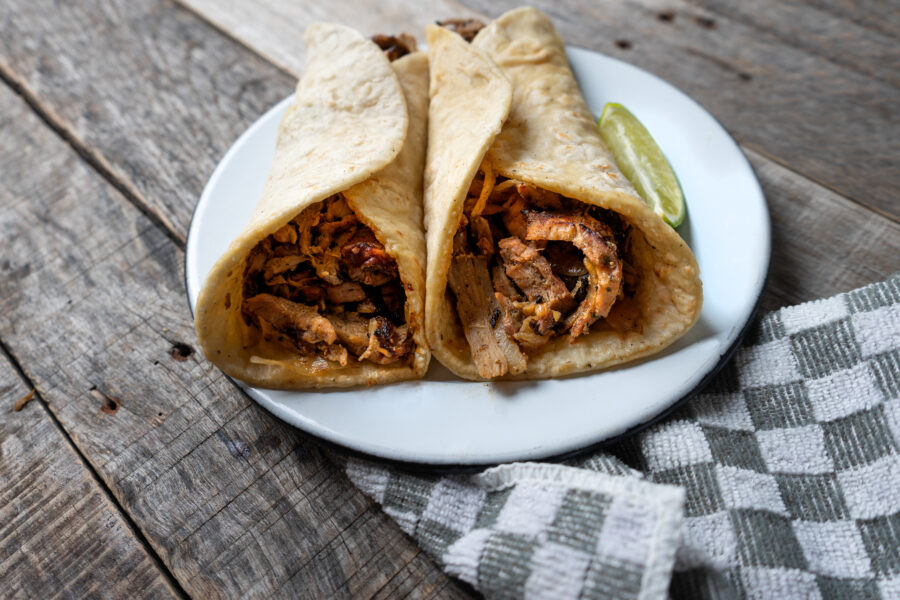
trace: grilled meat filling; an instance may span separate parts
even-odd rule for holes
[[[588,273],[588,281],[586,297],[566,321],[566,328],[570,330],[571,340],[577,338],[599,318],[606,317],[619,294],[622,280],[621,262],[617,254],[617,249],[612,232],[608,226],[587,215],[575,216],[541,212],[529,212],[525,214],[527,224],[526,240],[549,240],[570,242],[585,254],[584,266]]]
[[[473,19],[446,19],[441,21],[437,21],[437,25],[445,28],[458,34],[468,42],[471,42],[477,34],[485,25],[480,21]]]
[[[571,343],[602,321],[605,327],[621,332],[640,327],[640,310],[633,298],[637,279],[628,262],[630,229],[616,214],[520,181],[495,176],[486,161],[469,188],[461,221],[453,242],[453,254],[447,283],[455,298],[457,312],[479,374],[486,379],[525,371],[528,356],[555,337],[568,334]]]
[[[394,35],[376,34],[370,39],[375,43],[384,51],[389,61],[393,61],[417,50],[417,46],[414,36],[404,33],[395,36]]]
[[[494,295],[486,257],[469,254],[458,254],[453,257],[449,273],[448,282],[457,298],[456,307],[463,325],[465,335],[478,370],[485,377],[497,377],[507,373],[521,373],[526,365],[526,357],[498,324],[497,320],[501,312],[498,300]]]
[[[255,327],[263,338],[304,355],[316,355],[344,366],[351,360],[388,364],[408,359],[415,347],[404,314],[406,297],[396,263],[387,253],[370,228],[360,222],[342,196],[338,194],[305,210],[289,223],[262,241],[250,252],[245,266],[242,311],[246,323]]]
[[[377,286],[382,285],[396,278],[398,274],[396,262],[388,254],[369,228],[359,228],[350,240],[341,250],[341,256],[350,279],[369,286]]]

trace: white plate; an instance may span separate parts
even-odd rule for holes
[[[650,421],[693,391],[714,372],[737,341],[756,305],[766,277],[770,252],[769,220],[764,197],[750,165],[728,133],[702,107],[668,83],[633,66],[584,49],[568,47],[568,55],[589,107],[598,116],[607,100],[623,103],[646,125],[671,162],[682,183],[688,206],[688,218],[679,230],[699,260],[705,299],[699,321],[686,336],[660,355],[621,367],[589,375],[534,382],[478,383],[459,380],[433,359],[425,380],[338,391],[288,392],[246,388],[254,399],[279,418],[311,434],[364,453],[390,459],[439,465],[484,464],[562,455],[607,440]],[[231,240],[240,233],[262,191],[272,161],[278,124],[292,98],[286,98],[255,122],[229,150],[212,175],[198,203],[190,229],[186,255],[186,283],[192,308],[205,276]]]

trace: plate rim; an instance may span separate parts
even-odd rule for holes
[[[678,87],[652,72],[626,61],[581,46],[566,44],[566,52],[598,57],[638,71],[682,97],[709,117],[734,146],[747,171],[752,177],[754,189],[761,201],[762,220],[760,224],[763,228],[765,260],[754,284],[756,296],[738,331],[726,349],[704,375],[687,391],[649,419],[641,421],[618,433],[581,446],[558,453],[537,454],[521,452],[522,459],[475,459],[465,462],[438,459],[414,460],[397,457],[403,452],[383,453],[375,449],[366,450],[355,446],[352,440],[341,439],[324,426],[315,431],[280,416],[275,401],[262,397],[260,391],[219,371],[245,395],[275,418],[296,430],[299,434],[313,439],[330,449],[357,458],[380,461],[394,467],[416,472],[443,473],[472,473],[494,465],[515,461],[538,461],[561,462],[576,458],[622,441],[665,419],[708,385],[731,359],[742,343],[760,310],[763,292],[771,270],[772,250],[772,227],[768,204],[757,174],[743,149],[720,120],[696,100]],[[217,181],[230,158],[263,123],[268,116],[293,100],[294,91],[263,112],[235,139],[217,163],[195,204],[188,225],[183,258],[183,281],[185,288],[185,296],[192,319],[195,315],[191,300],[188,257],[195,244],[194,228],[198,209]],[[361,389],[365,386],[354,386]]]

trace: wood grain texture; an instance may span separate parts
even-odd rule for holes
[[[726,0],[688,0],[705,11],[743,25],[755,31],[757,37],[798,49],[803,52],[870,76],[896,88],[900,86],[900,46],[897,42],[900,26],[892,32],[883,32],[853,20],[845,14],[835,13],[824,7],[797,2],[781,2],[777,0],[757,0],[751,3]],[[900,15],[900,10],[886,10],[883,2],[881,16],[886,19]]]
[[[884,0],[801,0],[803,4],[819,9],[843,20],[889,36],[895,38],[900,30],[900,11],[897,7]]]
[[[747,150],[768,199],[773,222],[773,255],[770,276],[761,304],[764,309],[772,309],[846,291],[884,278],[900,268],[897,249],[900,244],[900,226],[781,166],[757,152]],[[303,54],[302,31],[315,18],[340,18],[343,14],[325,17],[302,4],[275,0],[262,0],[251,7],[235,0],[180,0],[262,54],[275,57],[288,70],[299,72],[303,64],[292,59]],[[400,8],[408,6],[395,0],[386,4],[385,14],[370,14],[362,10],[355,18],[359,28],[374,30],[379,27],[378,19],[395,18],[398,25],[400,29],[413,30],[428,19],[428,10],[437,15],[452,16],[454,7],[452,2],[435,0],[426,7],[410,6],[403,13]],[[883,36],[870,43],[883,49],[889,46]],[[743,11],[753,11],[752,5],[744,3],[739,5]],[[852,30],[854,36],[863,37],[861,32]],[[818,39],[813,33],[807,33],[814,40]]]
[[[753,152],[748,152],[748,156],[760,180],[769,205],[772,229],[772,255],[769,276],[761,304],[764,311],[848,291],[885,278],[900,268],[900,225],[865,208],[848,202],[840,196],[807,180]]]
[[[5,243],[0,269],[0,337],[39,388],[48,405],[184,589],[194,597],[367,597],[388,586],[399,594],[432,589],[451,597],[468,596],[461,586],[448,580],[376,506],[362,496],[317,446],[263,412],[193,350],[195,339],[182,282],[182,253],[162,231],[101,178],[6,88],[0,88],[0,173],[15,173],[0,186],[0,237]]]
[[[57,125],[94,164],[113,174],[130,195],[136,197],[183,242],[192,212],[202,186],[229,145],[254,119],[294,89],[294,79],[187,12],[164,0],[143,2],[89,0],[77,3],[46,0],[9,0],[0,14],[0,73],[41,101],[45,110]]]
[[[11,407],[29,390],[4,355],[0,352],[0,587],[4,598],[50,598],[62,596],[72,598],[178,598],[163,573],[158,567],[38,400],[34,399],[15,413]]]

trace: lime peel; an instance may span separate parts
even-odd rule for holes
[[[644,126],[627,108],[617,103],[606,103],[598,123],[599,132],[612,153],[621,171],[632,184],[645,203],[667,223],[673,227],[678,227],[684,220],[686,211],[682,188],[675,173],[662,151]]]

